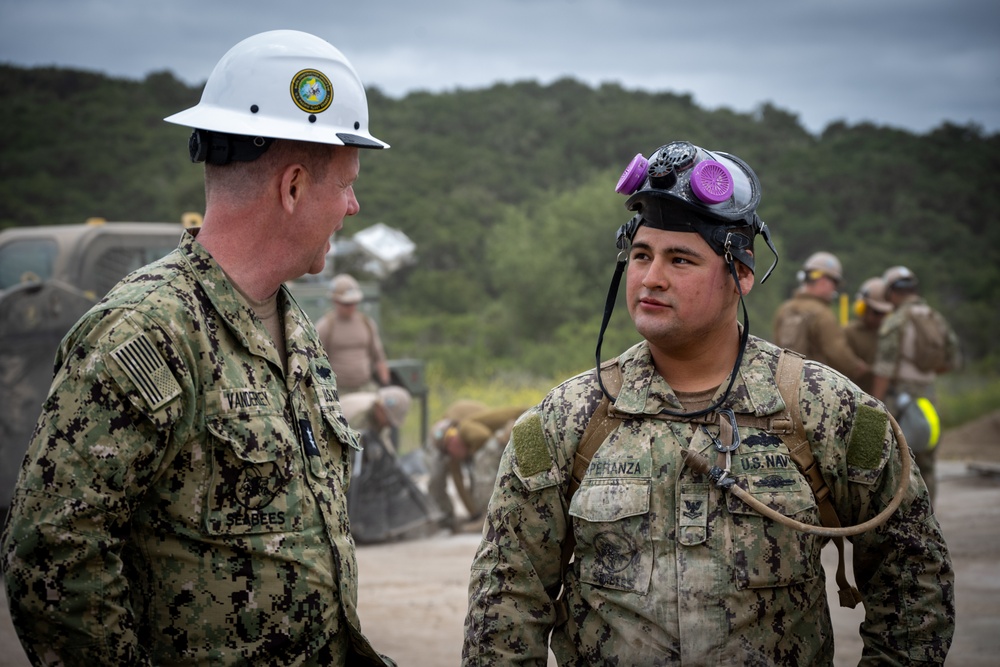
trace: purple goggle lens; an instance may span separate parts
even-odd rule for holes
[[[703,159],[693,166],[689,180],[691,191],[699,201],[709,205],[722,203],[733,195],[735,184],[731,173],[722,163],[711,159]],[[635,156],[623,172],[615,188],[616,192],[627,196],[637,192],[648,175],[650,162],[640,153]],[[657,164],[671,172],[671,183],[676,181],[675,173],[688,169],[695,156],[692,152],[695,148],[686,142],[677,146],[669,145],[673,150],[659,157]],[[681,152],[682,148],[691,150]]]
[[[690,178],[690,185],[693,193],[700,200],[708,204],[718,204],[727,200],[733,194],[734,188],[733,178],[724,165],[714,160],[704,160],[695,165]]]
[[[636,192],[645,179],[649,163],[647,159],[639,152],[631,161],[622,174],[616,186],[615,191],[620,194],[626,195],[630,195]]]

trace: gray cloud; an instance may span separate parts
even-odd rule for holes
[[[55,64],[139,79],[152,71],[169,70],[190,84],[203,82],[220,56],[237,41],[266,29],[293,28],[318,34],[345,51],[365,81],[389,94],[484,87],[498,81],[539,80],[542,84],[567,75],[592,85],[612,81],[630,88],[691,94],[700,105],[748,111],[767,101],[796,115],[813,132],[836,120],[867,121],[924,132],[946,121],[978,124],[995,133],[1000,127],[1000,4],[992,0],[755,0],[722,0],[712,3],[671,2],[664,0],[496,0],[484,4],[456,0],[392,1],[357,3],[317,2],[306,8],[267,0],[173,0],[169,3],[137,0],[0,0],[0,61],[30,66]]]

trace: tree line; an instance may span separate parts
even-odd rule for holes
[[[752,332],[769,338],[773,312],[794,287],[796,269],[816,249],[836,253],[844,265],[847,293],[891,265],[906,264],[918,274],[924,295],[953,322],[969,360],[992,370],[999,366],[992,333],[1000,328],[1000,237],[998,192],[992,181],[1000,171],[1000,137],[977,126],[945,123],[924,135],[871,124],[830,123],[818,136],[805,130],[795,114],[767,102],[751,113],[698,108],[689,95],[629,90],[611,83],[594,88],[569,78],[544,85],[530,81],[438,93],[415,92],[396,99],[372,88],[368,92],[372,133],[393,145],[388,152],[365,151],[356,190],[362,212],[344,224],[347,235],[381,221],[406,233],[417,245],[418,260],[382,284],[381,312],[383,333],[392,356],[424,358],[457,377],[513,372],[551,376],[584,369],[594,362],[594,345],[615,260],[614,232],[630,216],[613,188],[622,169],[637,152],[649,155],[663,143],[678,139],[738,155],[753,167],[764,185],[760,214],[770,228],[781,258],[774,275],[747,298]],[[201,170],[187,159],[187,129],[162,122],[163,117],[197,103],[201,87],[186,85],[164,70],[139,81],[62,68],[0,67],[0,227],[78,223],[93,215],[112,220],[178,220],[183,212],[204,210]],[[621,304],[604,343],[605,358],[637,339]],[[758,240],[759,279],[771,255]]]

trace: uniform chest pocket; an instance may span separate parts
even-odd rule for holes
[[[730,492],[727,496],[727,507],[733,526],[729,539],[738,589],[780,587],[813,579],[821,575],[820,554],[823,544],[822,538],[787,527],[761,516]],[[738,484],[756,499],[779,513],[804,523],[819,525],[818,509],[811,489],[803,477],[795,469],[763,471],[738,477]]]
[[[574,517],[573,528],[577,544],[576,557],[580,564],[580,580],[596,586],[644,594],[648,590],[653,562],[649,511],[650,479],[602,478],[584,481],[572,499],[569,514]]]
[[[331,409],[324,409],[322,413],[326,432],[326,438],[330,459],[330,463],[336,470],[340,480],[349,480],[349,474],[352,464],[362,451],[360,433],[348,426],[341,412]]]
[[[210,435],[211,472],[205,510],[205,528],[209,534],[228,535],[241,535],[302,530],[302,521],[297,507],[304,491],[300,449],[294,430],[280,415],[264,415],[256,414],[213,418],[206,424]]]

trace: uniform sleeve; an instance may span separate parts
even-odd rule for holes
[[[938,523],[931,510],[928,492],[912,460],[901,505],[885,524],[852,538],[855,581],[864,598],[866,615],[860,629],[864,645],[863,665],[943,665],[953,635],[955,622],[954,575],[948,550]],[[818,451],[843,525],[856,525],[873,518],[889,505],[901,479],[902,463],[890,417],[881,403],[845,382],[825,396],[839,396],[837,412],[832,412],[820,392],[812,394],[821,398],[804,403],[804,420],[817,420],[805,426],[822,445]],[[806,386],[819,387],[820,382],[830,384],[829,374],[823,381],[807,365]],[[823,428],[821,420],[829,422],[832,428]]]
[[[466,620],[462,664],[467,666],[546,665],[548,653],[548,636],[556,618],[555,599],[559,592],[561,547],[567,528],[562,484],[567,467],[546,435],[540,410],[536,408],[525,413],[514,427],[510,441],[503,455],[495,488],[487,513],[484,536],[473,562],[469,588],[469,608]]]
[[[173,377],[179,362],[162,348],[163,338],[144,333],[125,318],[97,317],[90,328],[78,326],[62,344],[54,380],[23,464],[3,537],[2,558],[12,621],[33,664],[100,665],[148,665],[148,658],[137,638],[123,551],[134,506],[158,468],[178,409],[180,389]],[[120,366],[140,357],[148,364],[149,374],[132,366],[139,381],[151,378],[155,365],[157,381],[140,389]],[[163,403],[151,410],[149,400]]]

